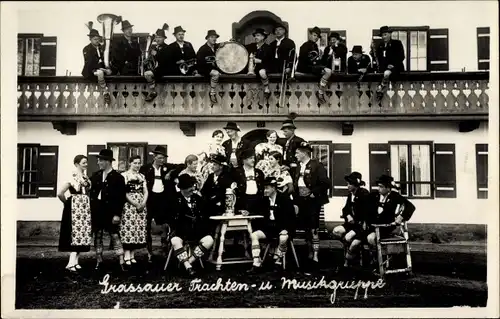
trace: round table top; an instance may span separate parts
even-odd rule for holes
[[[248,219],[255,219],[264,218],[264,216],[260,215],[252,215],[244,216],[240,214],[236,215],[229,215],[211,216],[210,219],[215,220],[229,220]]]

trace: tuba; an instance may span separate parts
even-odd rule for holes
[[[114,26],[120,23],[122,19],[121,16],[117,16],[112,14],[102,14],[97,17],[97,21],[102,24],[103,28],[103,35],[102,33],[104,44],[104,63],[105,67],[109,69],[111,65],[110,64],[110,49]]]
[[[189,73],[191,69],[196,63],[196,58],[195,58],[184,61],[185,60],[182,60],[177,62],[180,72],[184,75],[188,74]]]

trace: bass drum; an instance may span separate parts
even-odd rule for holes
[[[249,55],[247,50],[241,43],[231,41],[223,43],[217,50],[216,53],[216,62],[217,66],[223,73],[228,74],[237,74],[244,70],[247,66],[249,61]]]

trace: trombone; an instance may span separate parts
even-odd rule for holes
[[[289,79],[294,80],[295,71],[295,67],[297,58],[296,50],[295,48],[291,50],[290,50],[288,58],[283,63],[283,68],[281,80],[280,94],[279,103],[279,107],[283,106],[284,105],[285,93],[286,89]],[[287,72],[286,73],[287,65],[287,64],[293,53],[293,60],[291,73],[289,76]]]

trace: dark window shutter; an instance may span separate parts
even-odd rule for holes
[[[332,191],[332,196],[347,196],[347,189],[346,182],[344,178],[347,175],[351,173],[352,165],[351,148],[351,144],[333,144],[333,155],[332,166],[334,167],[333,171],[332,184],[333,184]]]
[[[323,164],[327,172],[330,183],[332,180],[332,176],[333,166],[332,162],[333,146],[332,142],[328,141],[311,141],[309,142],[313,149],[311,156],[311,158],[317,160]],[[329,196],[332,196],[332,184],[330,184],[330,188],[328,192]]]
[[[448,29],[429,29],[429,39],[427,45],[427,69],[430,71],[449,71],[449,42]]]
[[[40,57],[40,73],[39,71],[40,76],[55,76],[56,74],[57,47],[57,37],[43,37],[41,42]]]
[[[58,161],[58,146],[45,146],[43,144],[40,148],[38,160],[38,197],[55,197],[57,193]]]
[[[476,168],[477,190],[477,197],[480,199],[488,199],[488,144],[476,144]]]
[[[154,153],[151,152],[159,145],[158,145],[154,145],[148,144],[147,147],[147,158],[146,156],[147,163],[152,163],[154,159]],[[168,154],[168,150],[167,145],[160,145],[161,146],[165,147],[167,151],[167,155]]]
[[[490,66],[490,27],[477,27],[477,38],[478,60],[478,70],[489,70]]]
[[[371,190],[375,189],[377,185],[375,183],[377,179],[380,175],[385,174],[390,175],[391,171],[390,149],[389,144],[386,143],[382,144],[374,144],[370,143],[369,146],[369,182]]]
[[[99,171],[99,168],[97,162],[97,156],[101,150],[106,148],[106,146],[104,145],[87,145],[87,155],[88,159],[87,176],[91,177],[95,172]]]
[[[17,148],[18,152],[18,159],[17,194],[17,198],[25,198],[38,197],[37,183],[38,179],[39,167],[39,162],[40,144],[18,144]],[[29,170],[28,166],[31,162],[31,173],[25,173],[28,180],[31,175],[32,181],[31,183],[27,181],[22,183],[23,171],[27,171]],[[33,148],[33,154],[24,158],[23,154],[26,148]],[[27,196],[22,194],[22,188],[23,186],[27,188],[30,195]],[[26,170],[24,169],[24,165],[26,165]]]
[[[456,186],[456,161],[455,144],[434,144],[435,166],[434,173],[435,171],[435,198],[456,198],[457,191]]]

